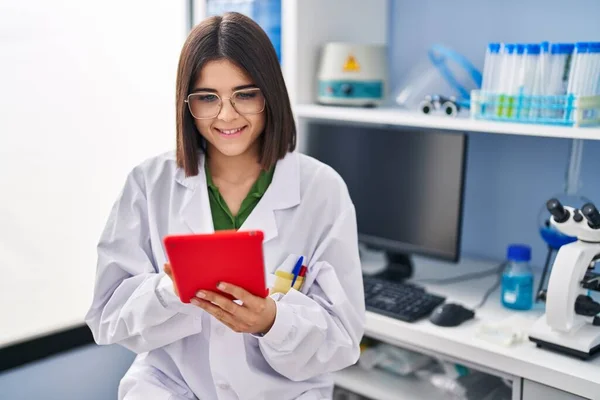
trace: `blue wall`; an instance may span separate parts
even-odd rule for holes
[[[539,42],[545,40],[555,42],[600,40],[600,2],[593,0],[577,0],[570,2],[555,0],[510,0],[496,1],[464,0],[449,2],[434,0],[391,0],[390,38],[391,84],[396,89],[419,60],[424,60],[427,49],[433,44],[440,43],[452,48],[467,57],[477,68],[482,69],[485,49],[488,42]],[[537,231],[537,220],[540,209],[548,198],[563,191],[570,144],[570,140],[475,133],[470,135],[462,250],[464,254],[503,259],[508,243],[523,242],[533,246],[533,264],[543,265],[546,249]],[[600,204],[600,190],[595,172],[600,170],[600,142],[586,141],[584,146],[581,194]]]

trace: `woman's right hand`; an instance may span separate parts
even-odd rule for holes
[[[171,267],[169,263],[165,263],[164,266],[164,272],[169,276],[173,283],[173,288],[176,295],[179,296],[178,290],[173,277]]]

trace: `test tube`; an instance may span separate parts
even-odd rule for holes
[[[517,92],[519,103],[516,114],[516,118],[529,117],[529,115],[531,104],[531,97],[534,87],[538,61],[540,56],[541,48],[540,44],[526,44],[524,47],[524,51],[521,62],[518,78]]]
[[[482,96],[482,101],[485,107],[482,111],[486,114],[494,114],[495,110],[495,99],[497,95],[499,76],[499,72],[501,65],[501,56],[500,51],[501,47],[500,43],[489,43],[486,52],[484,63],[484,67],[481,92]]]
[[[515,44],[506,44],[502,46],[500,60],[500,65],[499,78],[497,83],[498,101],[498,105],[496,115],[500,117],[504,115],[504,110],[506,106],[507,97],[509,92],[511,72],[512,61],[515,49]]]
[[[588,42],[579,42],[575,44],[575,49],[573,54],[573,58],[568,80],[567,93],[574,95],[580,95],[582,90],[583,84],[585,82],[585,78],[588,72]]]
[[[586,90],[584,94],[588,96],[592,96],[599,95],[600,87],[600,42],[592,42],[588,44],[589,55],[590,57],[590,73],[589,78],[585,85]]]
[[[567,87],[573,64],[573,60],[574,44],[570,43],[556,43],[551,45],[549,61],[550,66],[548,79],[546,83],[546,96],[551,96],[544,106],[543,115],[545,117],[561,118],[563,114],[564,101],[562,97],[567,93]]]
[[[510,62],[508,82],[508,105],[505,111],[505,116],[512,119],[515,115],[515,103],[519,94],[519,76],[525,50],[525,44],[516,44]]]
[[[550,48],[549,42],[548,41],[540,43],[540,52],[534,77],[534,81],[531,93],[532,97],[531,106],[529,113],[529,118],[534,119],[542,116],[543,96],[546,95],[546,92],[550,70],[549,54]]]
[[[497,90],[497,77],[500,66],[500,50],[501,46],[500,43],[489,43],[487,49],[484,63],[484,67],[482,85],[482,91],[487,92],[492,92]]]

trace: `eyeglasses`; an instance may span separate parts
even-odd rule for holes
[[[221,110],[223,100],[229,100],[236,112],[243,115],[256,114],[261,113],[265,108],[266,102],[264,96],[259,88],[250,88],[236,91],[228,98],[221,98],[218,94],[211,92],[198,92],[189,94],[185,101],[188,105],[190,112],[195,119],[211,119],[217,117]]]

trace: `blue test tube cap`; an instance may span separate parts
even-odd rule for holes
[[[551,54],[570,54],[573,52],[574,48],[574,44],[572,43],[554,43],[553,45],[552,43],[550,50]]]
[[[540,43],[540,48],[541,52],[546,53],[549,51],[550,43],[548,41],[544,41]]]
[[[516,44],[506,44],[504,47],[506,53],[511,54],[514,52]]]
[[[516,44],[515,47],[516,53],[519,54],[524,54],[526,45],[524,44]]]
[[[501,45],[500,43],[489,43],[488,46],[488,51],[491,53],[497,53],[500,51]]]
[[[600,42],[590,42],[588,45],[588,51],[591,53],[600,53]]]
[[[578,53],[584,53],[588,52],[589,47],[589,43],[587,42],[578,42],[576,43],[575,44],[575,51]]]
[[[525,53],[528,54],[535,55],[539,55],[541,50],[541,48],[540,44],[527,44],[525,47]]]

